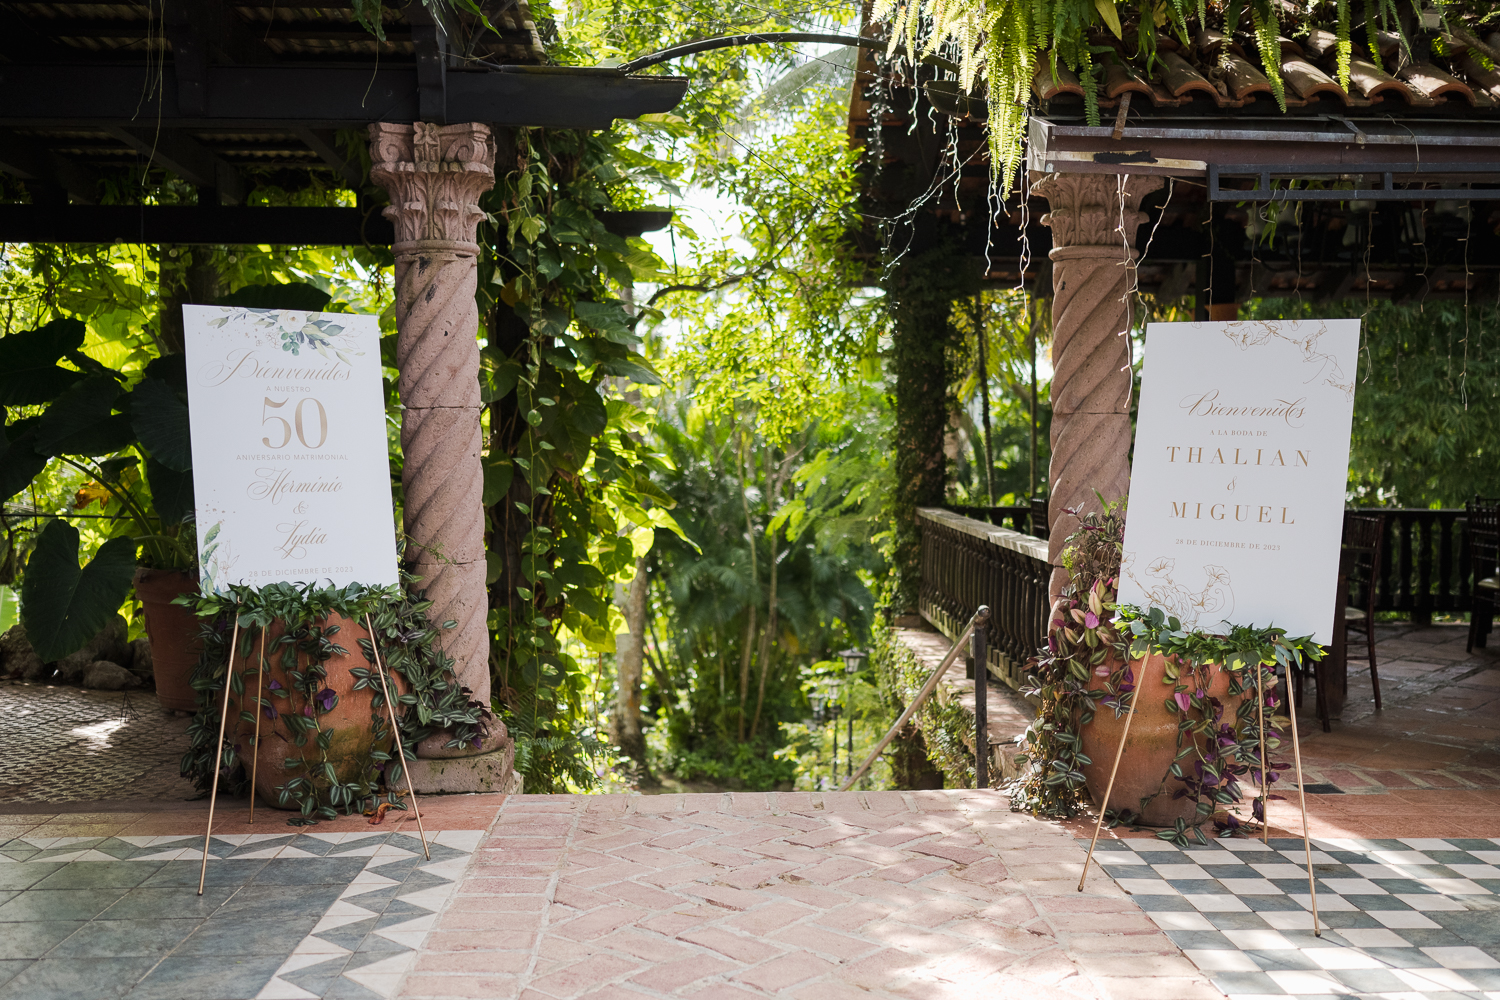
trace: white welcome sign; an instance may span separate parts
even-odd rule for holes
[[[377,316],[212,306],[184,306],[184,322],[201,587],[220,592],[230,583],[259,587],[277,582],[385,585],[399,583],[397,564]]]
[[[1119,594],[1122,603],[1161,608],[1190,628],[1214,632],[1224,624],[1284,627],[1291,636],[1310,635],[1325,645],[1332,639],[1359,337],[1359,320],[1264,321],[1148,324]]]

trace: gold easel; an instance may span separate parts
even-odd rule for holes
[[[256,796],[256,777],[258,765],[259,731],[263,709],[261,702],[262,679],[266,668],[265,651],[267,629],[263,626],[261,630],[260,652],[258,660],[256,694],[253,704],[254,726],[254,733],[252,745],[249,817],[248,823],[253,825]]]
[[[371,641],[371,646],[392,726],[392,735],[403,772],[406,777],[413,810],[426,859],[430,861],[430,851],[427,844],[416,797],[409,769],[407,765],[401,740],[399,727],[394,710],[394,702],[388,688],[378,646],[378,637],[368,612],[366,622]]]
[[[218,737],[213,749],[213,773],[211,789],[210,809],[205,837],[198,895],[203,894],[206,877],[206,867],[209,854],[210,839],[216,800],[218,780],[222,764],[224,737],[239,628],[238,604],[236,605],[232,637],[224,677],[225,690]]]

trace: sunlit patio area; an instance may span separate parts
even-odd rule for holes
[[[0,738],[6,745],[0,851],[0,998],[151,997],[801,997],[1092,997],[1389,994],[1453,997],[1500,989],[1495,909],[1500,883],[1500,813],[1500,669],[1492,652],[1466,653],[1463,627],[1390,625],[1377,632],[1384,710],[1375,712],[1367,672],[1352,668],[1345,712],[1325,734],[1309,708],[1299,720],[1323,935],[1314,938],[1296,795],[1273,800],[1270,844],[1243,837],[1180,850],[1144,831],[1106,830],[1084,893],[1076,892],[1092,821],[1047,822],[1011,812],[1000,791],[554,796],[449,795],[423,798],[424,832],[411,814],[392,813],[378,826],[353,816],[300,831],[263,806],[250,826],[244,799],[221,801],[203,897],[196,894],[207,805],[176,772],[187,720],[165,716],[152,699],[17,682],[1,688]],[[1025,713],[1006,707],[996,726],[1022,726]]]

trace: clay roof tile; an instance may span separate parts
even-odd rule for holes
[[[1399,99],[1408,104],[1429,103],[1369,60],[1353,58],[1350,65],[1350,75],[1351,89],[1371,101],[1383,99],[1388,95]]]
[[[1033,81],[1033,89],[1042,100],[1051,100],[1062,94],[1073,94],[1083,98],[1084,93],[1077,76],[1062,63],[1058,62],[1055,77],[1052,70],[1050,59],[1045,56],[1038,60],[1039,66]]]
[[[1216,104],[1221,105],[1226,103],[1226,95],[1221,93],[1210,81],[1206,79],[1177,53],[1159,53],[1162,78],[1167,90],[1175,97],[1186,100],[1193,91],[1207,93]]]
[[[1313,27],[1303,43],[1304,55],[1311,61],[1320,61],[1327,57],[1336,58],[1337,42],[1337,37],[1335,33],[1321,28]]]
[[[1492,98],[1500,99],[1500,68],[1485,69],[1473,53],[1467,53],[1458,64],[1470,83],[1474,87],[1476,98],[1481,94],[1486,94]]]
[[[1152,97],[1152,87],[1136,73],[1134,69],[1124,64],[1112,63],[1106,67],[1103,88],[1103,95],[1110,100],[1118,99],[1125,92],[1139,93],[1147,97]]]
[[[1290,87],[1305,100],[1315,100],[1325,93],[1335,96],[1348,106],[1350,102],[1348,93],[1329,76],[1316,66],[1305,59],[1297,56],[1287,57],[1284,52],[1281,69],[1283,78]]]
[[[1273,90],[1266,76],[1246,59],[1233,53],[1225,52],[1219,55],[1219,65],[1224,79],[1234,99],[1241,102],[1253,99],[1256,94],[1272,94]]]
[[[1404,67],[1397,75],[1420,93],[1432,100],[1437,101],[1453,96],[1461,97],[1471,105],[1477,104],[1474,92],[1470,87],[1449,74],[1428,63],[1420,63]]]

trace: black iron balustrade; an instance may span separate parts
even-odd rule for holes
[[[923,508],[918,511],[922,532],[922,584],[919,607],[923,615],[949,637],[958,635],[979,607],[988,605],[992,612],[986,631],[988,671],[1016,689],[1024,680],[1024,666],[1045,640],[1050,567],[1047,561],[1047,543],[1038,538],[938,508]]]
[[[1415,622],[1426,624],[1434,613],[1462,613],[1469,610],[1472,581],[1465,511],[1460,509],[1382,508],[1350,508],[1345,516],[1381,517],[1384,523],[1381,566],[1377,567],[1375,611],[1402,612]],[[1365,593],[1350,595],[1363,606]]]
[[[1047,511],[1046,497],[1036,497],[1027,505],[1001,506],[946,505],[942,508],[971,519],[986,522],[999,527],[1007,527],[1020,533],[1043,539],[1048,538]]]
[[[981,605],[993,609],[986,634],[990,672],[1015,688],[1023,682],[1025,664],[1045,641],[1049,572],[1046,541],[1000,524],[1026,525],[1033,511],[1032,507],[953,507],[920,509],[922,560],[921,614],[950,638],[958,635]],[[1465,513],[1464,509],[1350,508],[1345,514],[1383,518],[1382,561],[1375,574],[1375,611],[1400,612],[1417,623],[1426,623],[1434,613],[1463,613],[1469,610],[1472,581]],[[1364,606],[1365,593],[1350,594],[1356,605]]]

